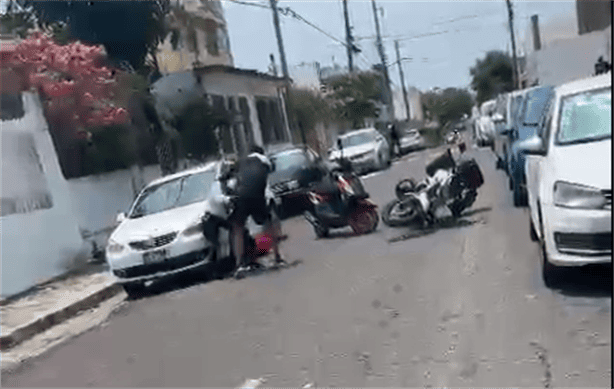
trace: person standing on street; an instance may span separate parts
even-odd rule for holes
[[[400,141],[399,138],[396,127],[396,126],[392,123],[388,125],[388,130],[390,135],[391,143],[391,156],[395,157],[399,157],[401,153]]]
[[[278,244],[281,236],[281,227],[278,218],[272,218],[266,202],[265,193],[269,173],[274,169],[270,160],[265,156],[262,148],[258,146],[253,146],[249,155],[245,158],[239,161],[236,174],[238,184],[237,191],[236,206],[230,218],[232,242],[237,264],[237,274],[258,266],[256,262],[254,253],[245,253],[244,231],[247,218],[251,216],[258,225],[265,225],[265,230],[272,240],[275,261],[278,265],[286,263],[280,256]]]

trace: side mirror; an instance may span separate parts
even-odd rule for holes
[[[343,149],[343,145],[341,139],[337,139],[337,147],[340,151],[341,150]]]
[[[116,222],[119,224],[126,220],[126,216],[125,213],[121,212],[117,215],[116,220]]]
[[[535,136],[521,142],[517,145],[518,150],[527,155],[533,155],[542,156],[546,155],[546,151],[544,143],[541,137]]]

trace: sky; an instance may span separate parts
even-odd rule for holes
[[[413,60],[403,62],[406,84],[425,90],[435,87],[468,87],[470,83],[469,68],[489,50],[511,50],[507,6],[505,0],[441,1],[378,0],[376,5],[383,10],[380,14],[380,26],[389,63],[396,61],[394,39],[400,39],[400,58],[409,57]],[[279,53],[270,9],[223,0],[235,67],[267,71],[269,65],[269,54],[274,53],[279,69]],[[282,33],[288,66],[317,61],[323,66],[338,65],[347,66],[346,48],[307,24],[280,14]],[[523,37],[530,25],[530,15],[538,14],[542,30],[542,38],[547,40],[548,34],[575,33],[575,1],[527,1],[513,0],[518,48],[523,48]],[[379,61],[375,43],[375,26],[371,0],[349,0],[348,5],[353,34],[363,52],[354,58],[354,64],[364,70]],[[306,19],[340,40],[346,39],[342,0],[314,0],[310,1],[279,1],[279,7],[289,7]],[[400,86],[398,66],[392,66],[389,71],[393,85]],[[269,0],[242,0],[247,3],[266,5]],[[412,39],[408,38],[431,33],[442,34]]]
[[[488,50],[502,50],[511,52],[507,7],[505,0],[463,0],[449,1],[377,0],[377,6],[381,9],[380,22],[388,63],[396,61],[394,39],[400,39],[400,58],[410,57],[411,61],[402,61],[406,84],[424,90],[436,87],[468,87],[471,81],[469,70]],[[239,4],[229,0],[222,0],[229,31],[231,49],[236,67],[266,72],[269,67],[269,54],[274,54],[279,68],[279,54],[270,8],[261,7],[269,4],[269,0],[240,0],[251,5]],[[282,33],[289,68],[302,63],[319,62],[323,68],[334,63],[347,67],[347,54],[344,46],[303,22],[280,14]],[[542,41],[572,35],[576,33],[575,1],[539,1],[513,0],[518,51],[525,46],[523,38],[529,28],[531,15],[539,14]],[[279,7],[289,7],[307,20],[341,41],[346,40],[342,0],[313,0],[309,1],[279,1]],[[374,39],[375,29],[371,0],[348,0],[350,18],[356,43],[363,51],[354,58],[355,66],[366,70],[379,61]],[[393,86],[397,87],[401,84],[397,65],[388,68]],[[424,34],[439,34],[419,38],[409,39]],[[6,4],[6,0],[0,0],[0,10]]]

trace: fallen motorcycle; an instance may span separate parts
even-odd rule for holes
[[[366,234],[375,230],[379,222],[379,216],[377,212],[377,206],[368,199],[369,195],[365,190],[359,177],[353,171],[349,162],[342,158],[338,164],[323,174],[322,181],[313,184],[307,195],[312,206],[304,214],[305,219],[313,226],[315,234],[319,238],[327,237],[331,228],[342,228],[349,225],[355,234]]]
[[[396,199],[387,204],[382,211],[382,218],[385,224],[392,227],[413,224],[431,225],[435,223],[437,211],[445,207],[448,208],[454,218],[459,218],[464,210],[472,206],[477,197],[477,189],[483,185],[484,181],[483,175],[475,159],[462,159],[457,163],[451,153],[450,148],[426,167],[427,177],[423,180],[417,183],[412,178],[402,180],[396,185],[395,190]],[[464,143],[459,146],[462,154],[465,150]]]

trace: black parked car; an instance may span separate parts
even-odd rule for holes
[[[275,196],[282,200],[277,204],[281,204],[277,212],[282,217],[287,214],[289,204],[305,209],[309,204],[306,197],[307,189],[311,183],[319,181],[321,177],[322,166],[322,161],[314,151],[309,148],[299,147],[294,146],[274,152],[269,153],[269,157],[275,166],[275,171],[269,175],[269,184],[271,189]]]

